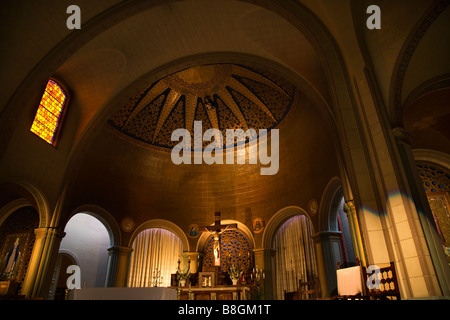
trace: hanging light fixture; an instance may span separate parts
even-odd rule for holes
[[[215,108],[215,106],[211,100],[209,96],[206,96],[204,99],[206,109],[209,110],[211,110]]]

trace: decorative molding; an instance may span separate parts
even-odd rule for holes
[[[417,161],[424,161],[434,163],[439,165],[449,170],[450,170],[450,155],[449,155],[445,153],[429,149],[413,149],[412,151],[414,159]]]

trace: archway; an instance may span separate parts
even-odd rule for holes
[[[270,265],[266,264],[266,270],[270,270],[270,274],[266,274],[266,291],[270,290],[274,299],[284,299],[284,292],[297,291],[299,279],[307,280],[307,278],[317,278],[318,276],[316,257],[312,237],[314,233],[314,228],[307,212],[302,208],[295,206],[289,206],[280,210],[272,216],[264,230],[263,237],[263,248],[269,248],[273,251],[270,260]],[[290,247],[288,256],[282,256],[285,252],[284,243]],[[283,233],[288,230],[285,239],[283,239]],[[290,276],[288,271],[290,269]]]
[[[57,256],[56,263],[52,277],[52,280],[48,296],[49,300],[66,300],[67,279],[69,275],[65,273],[67,269],[70,265],[80,265],[80,262],[77,257],[74,253],[66,249],[60,249]]]
[[[131,246],[133,250],[130,259],[129,271],[127,285],[129,287],[167,287],[171,285],[171,275],[177,271],[177,262],[180,261],[183,251],[183,242],[175,233],[164,228],[149,228],[143,230],[137,234],[133,241]]]
[[[59,252],[70,252],[79,265],[81,273],[81,285],[88,287],[104,287],[106,282],[108,259],[108,253],[107,249],[110,247],[112,240],[107,228],[100,220],[90,213],[81,212],[72,216],[66,225],[64,230],[66,234],[61,242]],[[65,273],[65,270],[60,270],[59,273]]]
[[[429,161],[419,161],[418,159],[417,164],[419,175],[421,179],[431,211],[436,229],[442,245],[442,248],[447,258],[447,261],[450,266],[450,169],[446,166]]]
[[[299,287],[299,282],[315,281],[318,277],[315,253],[312,238],[312,225],[310,219],[304,215],[296,215],[285,222],[280,227],[274,237],[272,247],[275,251],[276,279],[276,298],[283,301],[285,292],[291,292],[298,291]]]
[[[15,210],[4,220],[0,226],[0,280],[10,281],[17,284],[17,288],[8,293],[14,296],[19,294],[23,286],[28,269],[31,256],[36,237],[34,231],[38,227],[39,221],[39,217],[34,207],[28,206],[24,206]]]

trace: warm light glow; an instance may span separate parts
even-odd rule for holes
[[[66,95],[60,86],[54,80],[49,80],[46,87],[34,120],[32,125],[30,131],[34,133],[50,144],[54,144],[54,141],[60,120],[66,98]]]

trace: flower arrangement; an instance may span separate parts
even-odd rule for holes
[[[235,280],[239,279],[243,272],[239,266],[233,265],[229,267],[228,272],[229,275],[231,279],[235,279]]]
[[[186,272],[182,272],[180,268],[180,260],[178,260],[178,267],[176,272],[177,280],[181,281],[181,282],[185,283],[185,281],[189,278],[190,274],[190,258],[188,261],[188,267]]]

